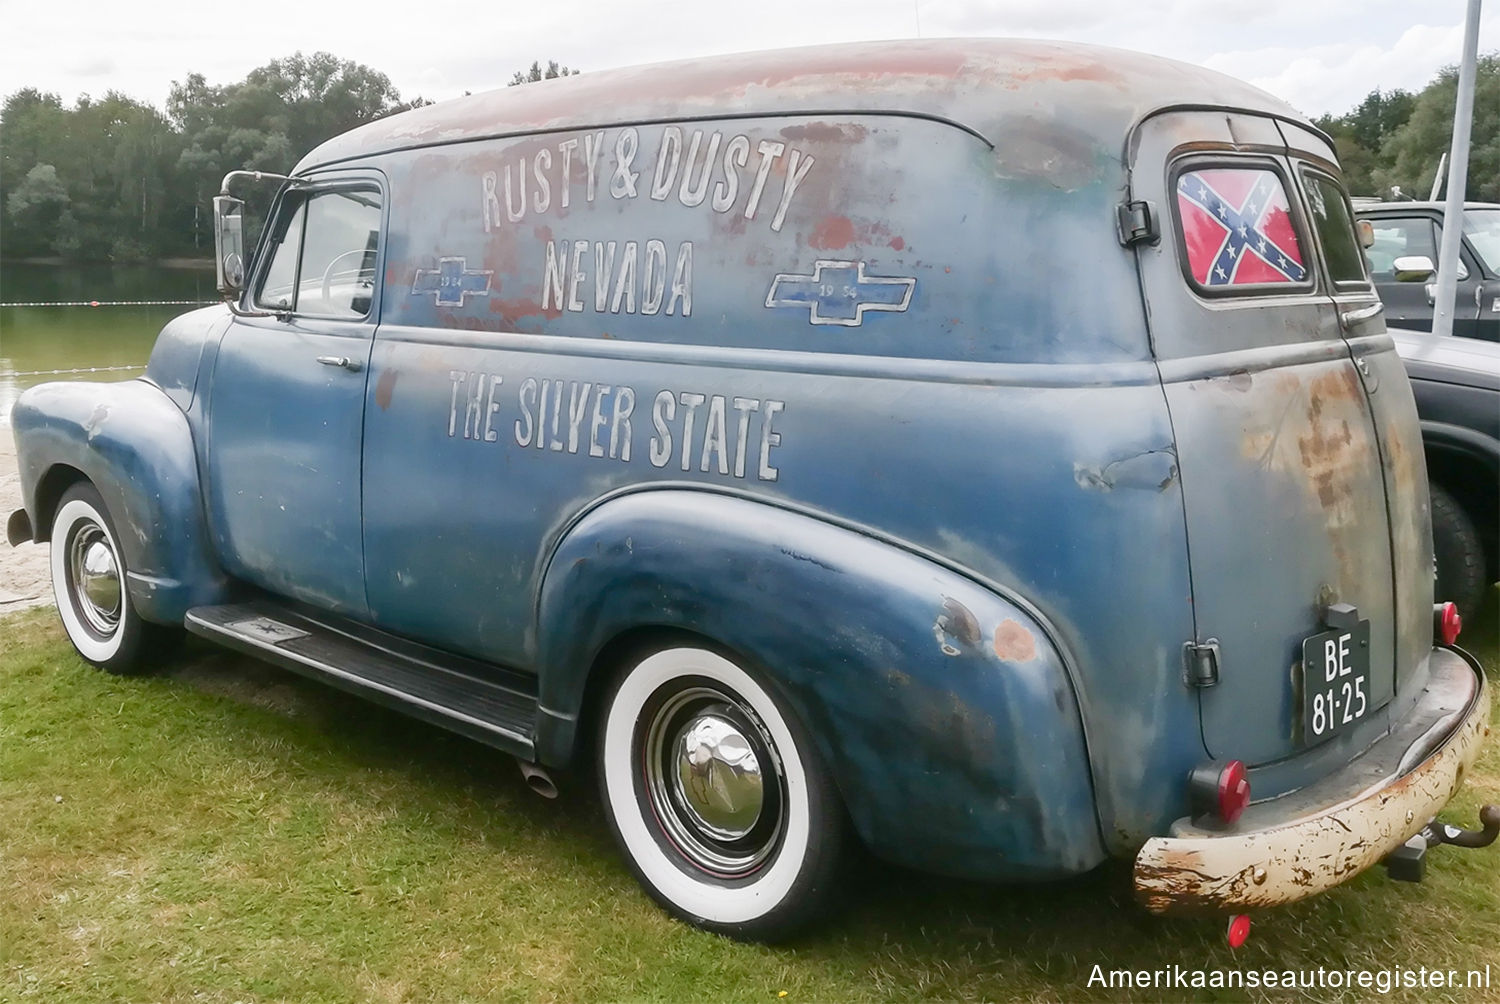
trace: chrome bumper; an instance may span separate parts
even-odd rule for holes
[[[1448,803],[1476,758],[1489,731],[1490,699],[1482,670],[1465,652],[1436,648],[1431,655],[1430,679],[1416,706],[1393,729],[1392,733],[1334,775],[1292,794],[1250,806],[1233,826],[1211,831],[1184,819],[1173,824],[1170,836],[1151,838],[1140,851],[1134,865],[1135,893],[1148,910],[1157,913],[1194,909],[1243,910],[1292,902],[1328,890],[1375,864],[1417,832]]]

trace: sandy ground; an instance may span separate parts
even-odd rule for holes
[[[0,615],[26,607],[53,603],[48,564],[49,545],[28,543],[12,548],[0,537]],[[0,420],[0,522],[21,506],[21,491],[12,429],[7,421]]]

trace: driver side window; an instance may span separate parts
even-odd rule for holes
[[[357,320],[369,315],[373,294],[381,215],[380,192],[369,188],[349,188],[314,192],[285,207],[285,224],[273,233],[270,261],[256,296],[256,305],[263,309],[312,316]]]

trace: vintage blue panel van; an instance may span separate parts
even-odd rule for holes
[[[985,880],[1044,879],[1128,857],[1147,908],[1243,910],[1305,898],[1417,843],[1479,752],[1491,711],[1483,673],[1454,643],[1452,611],[1435,608],[1426,474],[1411,390],[1382,322],[1330,141],[1284,104],[1232,79],[1172,61],[1077,45],[971,40],[868,44],[757,54],[577,76],[434,105],[359,128],[308,153],[281,188],[253,256],[242,248],[240,203],[226,192],[216,203],[225,305],[180,316],[162,331],[142,380],[32,388],[14,408],[26,508],[10,517],[10,539],[50,540],[58,611],[80,654],[112,672],[150,666],[155,642],[181,627],[514,753],[540,790],[566,765],[597,770],[607,817],[632,868],[652,897],[693,924],[746,937],[785,935],[827,904],[853,841],[892,863]]]

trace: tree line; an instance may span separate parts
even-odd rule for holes
[[[1428,199],[1440,162],[1450,146],[1457,91],[1457,67],[1446,67],[1427,87],[1415,94],[1404,90],[1372,91],[1356,108],[1341,116],[1322,116],[1315,123],[1333,137],[1351,195],[1393,198],[1392,188],[1399,188],[1401,198]],[[1500,202],[1500,54],[1490,53],[1478,59],[1466,191],[1467,200]]]
[[[285,174],[312,147],[348,129],[427,102],[403,99],[384,73],[326,53],[298,54],[257,67],[240,82],[214,87],[196,72],[172,86],[164,112],[111,90],[101,100],[83,96],[70,109],[56,95],[29,88],[8,95],[0,109],[0,254],[7,258],[60,257],[72,260],[135,261],[177,256],[204,257],[212,247],[208,202],[225,172],[244,167]],[[1334,138],[1352,195],[1389,197],[1394,185],[1407,197],[1425,198],[1450,137],[1456,91],[1457,68],[1448,67],[1419,93],[1373,91],[1351,112],[1316,120]],[[1467,198],[1500,202],[1500,54],[1479,60]],[[514,74],[513,85],[577,72],[551,62]]]

